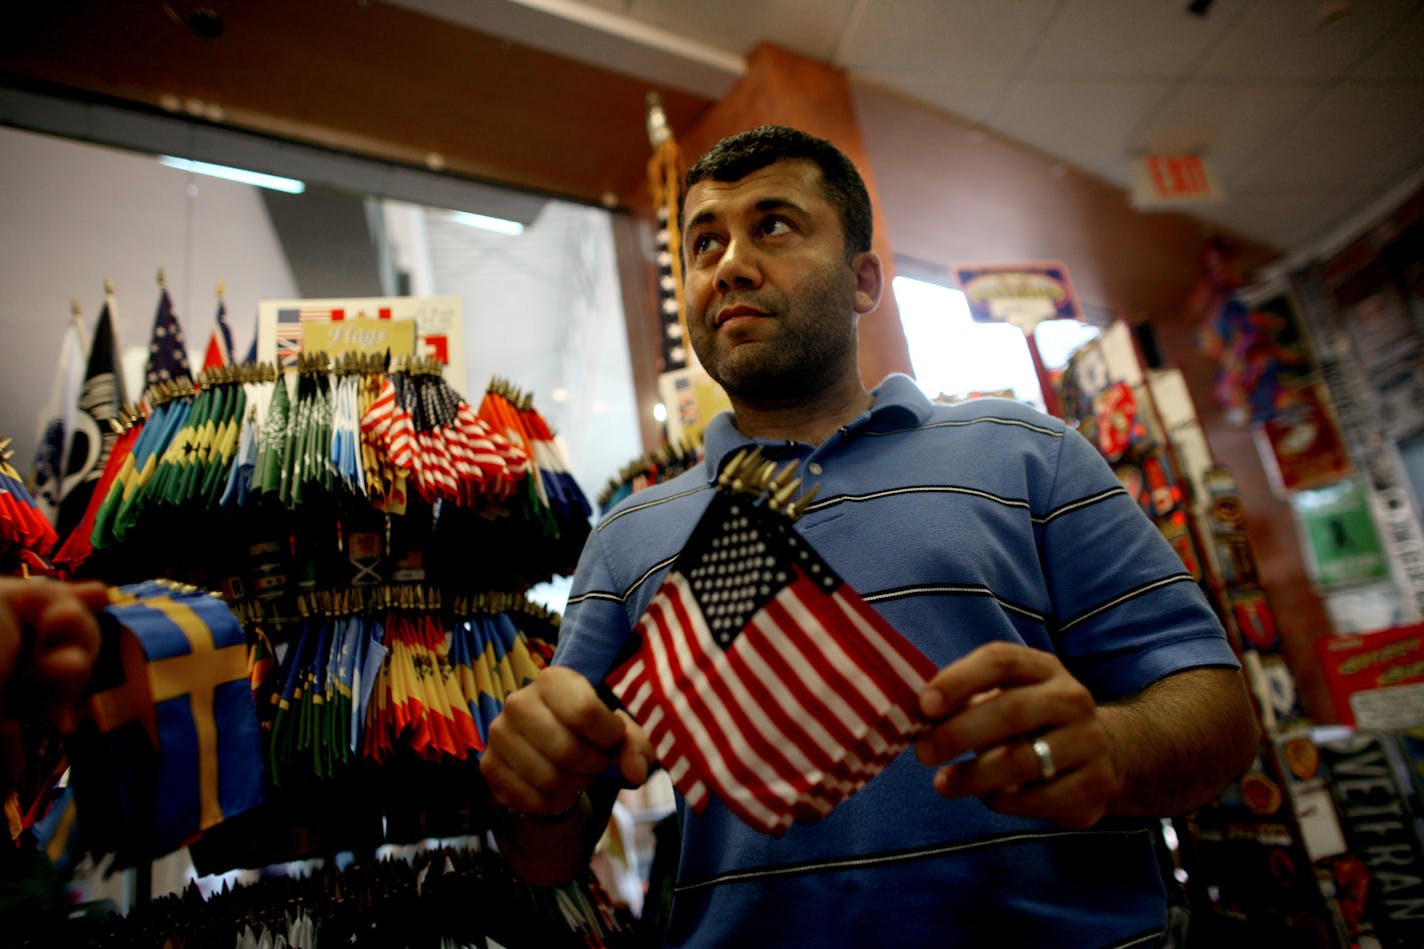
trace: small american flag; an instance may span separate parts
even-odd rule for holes
[[[344,318],[345,314],[344,310],[325,307],[278,308],[275,326],[276,358],[282,368],[296,367],[302,349],[303,323],[312,320],[339,320]]]
[[[637,626],[632,651],[604,680],[612,693],[647,732],[660,761],[695,813],[703,812],[713,792],[748,825],[779,836],[795,821],[817,820],[866,783],[907,746],[924,727],[915,714],[918,693],[936,667],[845,584],[791,527],[789,519],[751,496],[723,488],[717,494]]]

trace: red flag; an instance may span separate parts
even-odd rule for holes
[[[234,363],[231,325],[227,317],[227,311],[220,286],[215,328],[206,347],[202,369],[206,370]]]
[[[878,773],[924,726],[915,716],[918,692],[936,668],[870,607],[790,527],[789,520],[748,496],[720,489],[636,628],[634,652],[604,679],[628,711],[646,730],[660,760],[694,812],[702,812],[712,791],[744,822],[778,836],[795,820],[816,820]]]
[[[110,450],[109,455],[94,487],[78,524],[69,533],[52,557],[54,563],[72,572],[77,570],[93,552],[93,531],[99,510],[109,495],[115,481],[119,476],[141,431],[140,427],[126,421]]]

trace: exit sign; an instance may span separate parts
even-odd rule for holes
[[[1149,155],[1133,159],[1131,165],[1132,195],[1134,206],[1141,208],[1220,201],[1224,196],[1211,165],[1202,155]]]

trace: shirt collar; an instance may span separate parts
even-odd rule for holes
[[[870,409],[847,425],[848,430],[885,431],[918,426],[928,418],[932,410],[932,403],[915,382],[907,375],[895,373],[888,376],[872,392],[874,403]],[[733,413],[729,411],[719,414],[709,423],[704,436],[704,449],[707,481],[712,483],[727,457],[738,449],[749,444],[774,444],[768,440],[748,438],[736,428]]]

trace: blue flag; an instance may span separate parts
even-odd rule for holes
[[[170,296],[165,286],[161,291],[160,299],[153,326],[145,372],[145,385],[152,386],[165,382],[184,380],[191,381],[192,377],[184,334],[173,308]]]
[[[153,582],[117,589],[102,616],[104,638],[90,698],[90,722],[83,730],[88,736],[74,755],[75,785],[86,838],[99,833],[98,848],[115,850],[124,864],[164,854],[197,838],[202,832],[262,802],[264,781],[259,733],[248,676],[245,634],[223,601],[203,593],[184,592]]]

